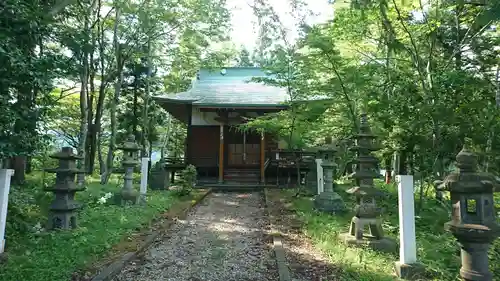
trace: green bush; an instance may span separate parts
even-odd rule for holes
[[[197,176],[197,172],[196,167],[190,164],[185,169],[181,171],[181,176],[179,184],[179,189],[175,190],[176,195],[179,196],[185,196],[191,194],[192,190],[196,183]]]

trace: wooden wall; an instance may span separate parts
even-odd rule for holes
[[[190,159],[187,161],[197,167],[218,167],[220,132],[220,126],[190,126],[190,136],[187,148],[189,151]],[[227,125],[224,129],[224,161],[226,166],[228,163],[228,154],[229,144],[243,144],[243,139],[242,134],[229,127]],[[277,149],[277,140],[271,134],[265,134],[265,148],[266,156],[269,157],[270,155],[269,151]],[[260,136],[258,133],[251,133],[247,135],[246,140],[247,146],[255,146],[257,150],[256,153],[259,154]]]
[[[191,132],[190,141],[187,146],[190,151],[189,155],[192,158],[187,161],[197,167],[217,167],[218,165],[219,142],[220,138],[220,130],[219,126],[191,126],[190,128]]]

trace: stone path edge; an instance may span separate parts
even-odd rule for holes
[[[290,270],[287,264],[284,247],[282,241],[282,234],[275,228],[273,223],[274,221],[274,217],[269,210],[270,203],[268,197],[268,191],[267,187],[264,191],[264,195],[266,207],[266,212],[269,219],[270,227],[271,231],[271,235],[273,239],[273,248],[275,255],[276,263],[279,275],[279,281],[291,281],[291,275]]]
[[[154,232],[148,235],[143,243],[139,246],[137,250],[133,252],[129,252],[125,254],[119,259],[115,261],[109,265],[91,279],[91,281],[109,281],[113,278],[131,261],[138,256],[138,254],[146,250],[156,239],[167,231],[173,223],[173,221],[169,221],[163,229]],[[193,200],[188,208],[184,209],[180,215],[178,216],[182,219],[186,217],[189,211],[197,205],[202,201],[212,192],[212,189],[207,189],[205,193],[198,198]]]

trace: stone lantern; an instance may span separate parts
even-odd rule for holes
[[[356,164],[355,171],[348,177],[355,182],[356,186],[346,192],[355,195],[356,201],[355,214],[351,221],[349,232],[341,235],[345,243],[349,245],[360,246],[367,246],[375,250],[390,252],[397,252],[397,245],[395,241],[384,236],[380,218],[381,210],[377,205],[377,199],[383,194],[374,187],[374,179],[380,176],[377,170],[378,161],[371,153],[379,149],[374,142],[376,136],[372,134],[368,124],[366,114],[362,114],[360,124],[359,133],[354,136],[355,142],[355,146],[350,148],[351,151],[356,151],[357,157],[351,162]],[[370,234],[364,233],[364,229],[367,225],[369,229]]]
[[[345,211],[345,205],[340,195],[335,192],[333,187],[334,185],[334,174],[336,166],[334,157],[337,150],[335,145],[332,142],[331,138],[326,140],[326,145],[318,149],[318,153],[320,154],[322,160],[322,164],[324,179],[324,191],[315,197],[314,204],[315,208],[323,212],[330,213],[340,213]]]
[[[46,169],[47,172],[52,173],[56,173],[56,180],[54,186],[45,188],[46,191],[53,192],[55,196],[49,208],[48,222],[47,229],[73,229],[77,227],[77,211],[81,208],[81,204],[74,200],[75,194],[76,192],[84,190],[86,187],[78,186],[75,182],[75,175],[85,173],[85,171],[78,170],[76,166],[76,160],[79,160],[83,158],[74,154],[72,147],[63,147],[61,151],[49,157],[59,160],[59,167],[51,169]]]
[[[452,205],[452,216],[451,221],[445,224],[445,229],[451,232],[458,241],[461,247],[461,258],[462,266],[460,270],[460,276],[467,281],[489,281],[493,280],[492,274],[489,270],[488,261],[488,250],[492,242],[497,238],[500,233],[500,229],[496,222],[496,217],[493,194],[494,190],[494,183],[482,175],[476,172],[477,160],[475,154],[469,150],[467,143],[456,157],[456,165],[458,170],[448,175],[445,179],[438,187],[439,190],[449,191]]]
[[[127,139],[123,145],[117,149],[123,150],[123,156],[122,165],[124,169],[124,184],[122,189],[120,193],[121,203],[129,202],[133,204],[137,203],[138,198],[139,194],[133,187],[133,175],[134,169],[139,163],[138,156],[138,152],[140,149],[138,145],[135,141],[134,135],[128,135]]]

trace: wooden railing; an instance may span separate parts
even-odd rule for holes
[[[216,157],[192,157],[190,162],[193,163],[194,166],[199,167],[218,167],[219,165],[219,160],[218,162],[219,157],[218,156]],[[164,159],[167,166],[167,167],[171,167],[175,168],[178,167],[183,167],[187,166],[187,162],[185,157],[168,157]]]
[[[289,150],[281,149],[279,150],[275,150],[267,151],[266,155],[270,159],[271,163],[269,165],[275,166],[279,166],[280,168],[291,169],[296,169],[297,165],[299,161],[301,169],[306,169],[307,171],[309,165],[303,160],[306,156],[312,156],[316,154],[314,152],[298,150]],[[276,159],[276,153],[278,153],[278,159]]]

